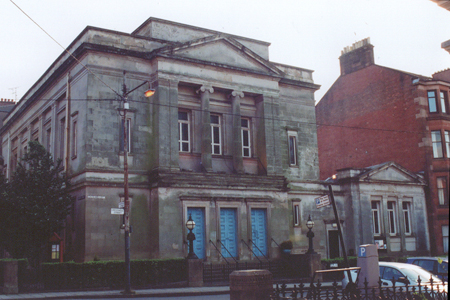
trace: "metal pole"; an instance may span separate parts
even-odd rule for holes
[[[127,95],[125,81],[123,87],[123,96],[122,98],[124,106],[123,116],[124,138],[124,212],[125,234],[125,266],[126,274],[125,289],[124,294],[132,294],[131,287],[130,264],[130,240],[129,207],[128,181],[128,153],[127,130],[127,122],[126,115],[128,108]]]
[[[348,267],[349,269],[349,264],[347,255],[344,241],[339,218],[336,206],[331,184],[329,186],[328,184],[330,194],[330,198],[335,216],[336,222],[337,222],[338,232],[340,240],[340,244],[341,244],[344,256],[344,261],[347,269]],[[349,283],[352,284],[353,282],[350,270],[347,270],[348,280],[349,278]]]

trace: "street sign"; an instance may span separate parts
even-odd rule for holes
[[[119,202],[118,207],[119,208],[124,208],[124,202]]]
[[[118,208],[111,208],[111,214],[118,215],[123,215],[124,213],[124,209]]]
[[[316,207],[319,208],[327,206],[331,204],[330,201],[329,197],[330,196],[326,195],[315,199]]]

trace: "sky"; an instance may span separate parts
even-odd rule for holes
[[[269,50],[270,61],[313,70],[313,80],[322,87],[314,94],[317,102],[339,76],[339,57],[343,48],[363,39],[369,37],[374,49],[376,64],[412,73],[427,76],[450,67],[450,54],[441,48],[441,43],[450,39],[450,12],[428,0],[219,0],[77,0],[0,0],[0,98],[20,100],[31,87],[64,50],[60,46],[67,47],[87,25],[128,33],[133,31],[150,17],[154,17],[260,40],[271,43]],[[24,12],[38,24],[40,28],[27,17]],[[54,38],[49,37],[42,29]]]

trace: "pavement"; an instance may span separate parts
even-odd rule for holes
[[[134,295],[125,295],[119,290],[89,291],[52,292],[43,292],[3,295],[5,294],[0,294],[0,300],[19,299],[23,300],[30,299],[71,299],[116,298],[150,297],[179,296],[188,296],[211,295],[229,294],[230,291],[229,286],[216,286],[212,287],[192,287],[172,288],[150,289],[144,289],[134,290]]]
[[[180,287],[145,289],[140,289],[134,290],[132,295],[124,295],[121,290],[83,291],[44,292],[27,293],[6,295],[4,294],[0,294],[0,300],[21,299],[21,300],[34,299],[86,299],[121,298],[148,297],[167,297],[169,296],[174,297],[189,296],[212,295],[230,294],[230,290],[229,286],[210,286],[208,287]],[[332,282],[324,282],[322,286],[331,286]],[[286,287],[292,288],[294,284],[289,282]],[[305,288],[309,286],[309,284],[305,284]],[[274,283],[274,289],[276,286]]]

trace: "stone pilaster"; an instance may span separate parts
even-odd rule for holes
[[[244,173],[243,159],[242,152],[242,142],[241,123],[241,119],[240,100],[244,97],[244,93],[240,91],[233,91],[230,95],[232,107],[232,144],[233,162],[233,166],[234,170],[238,173]]]
[[[201,162],[203,169],[207,172],[212,172],[212,157],[211,140],[210,107],[210,94],[214,92],[214,89],[210,86],[202,86],[197,91],[198,94],[200,94],[201,106],[202,116],[201,121],[202,129],[201,152]]]

